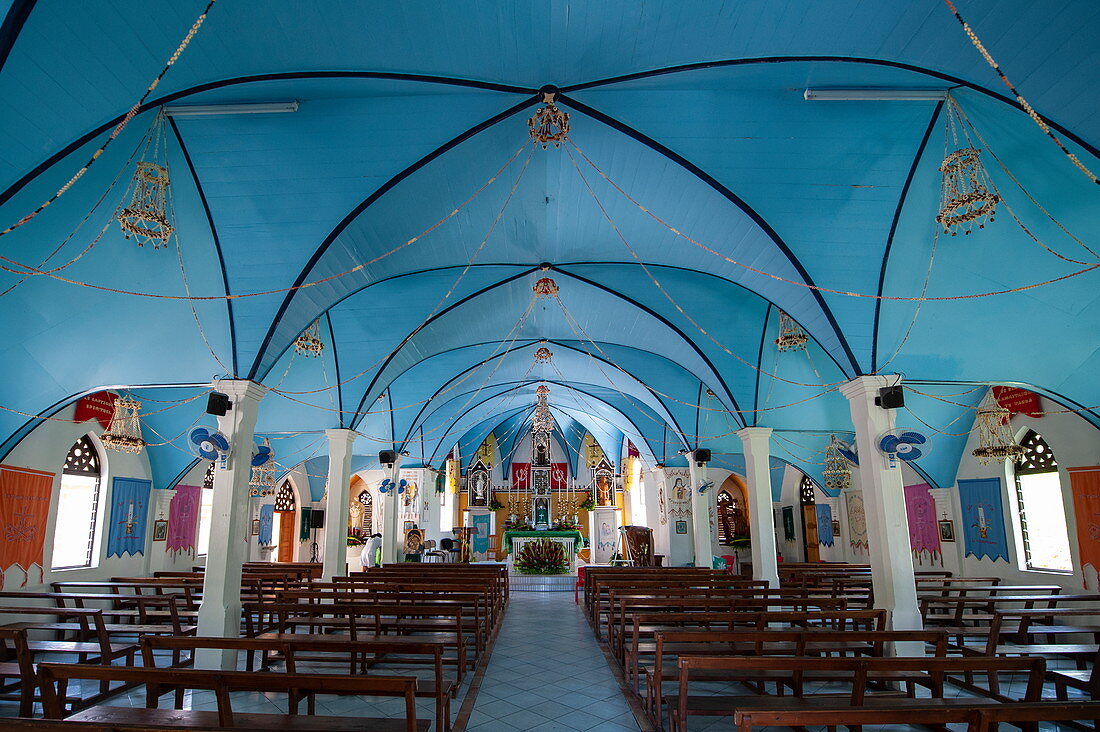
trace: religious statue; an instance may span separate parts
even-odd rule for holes
[[[614,501],[612,494],[611,480],[609,476],[605,475],[601,475],[596,478],[598,493],[598,501],[599,505],[613,505]]]
[[[538,498],[535,502],[535,520],[534,522],[536,526],[549,526],[549,500],[545,498]]]
[[[540,441],[536,447],[536,453],[534,461],[536,465],[546,465],[550,463],[548,445]]]
[[[478,471],[474,476],[474,483],[473,487],[474,499],[476,503],[482,503],[486,500],[487,486],[488,481],[487,476],[484,472]]]

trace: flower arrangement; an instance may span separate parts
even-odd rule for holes
[[[495,511],[504,508],[503,504],[494,497],[489,500],[488,505],[488,509]]]
[[[362,538],[355,534],[349,534],[347,537],[346,547],[354,547],[363,546],[366,542]]]
[[[584,501],[579,504],[578,509],[585,511],[591,511],[595,509],[596,505],[594,499],[589,495]]]
[[[558,531],[579,530],[580,525],[570,519],[562,518],[552,526],[552,530]]]
[[[540,539],[525,544],[515,561],[515,568],[523,574],[556,575],[563,574],[568,571],[568,562],[562,544],[545,539]]]

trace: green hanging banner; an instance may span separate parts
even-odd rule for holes
[[[312,516],[312,508],[308,507],[303,507],[301,510],[301,516],[299,536],[300,541],[306,541],[310,539]]]

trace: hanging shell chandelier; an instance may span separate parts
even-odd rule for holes
[[[137,453],[141,451],[146,444],[141,435],[141,427],[138,412],[141,407],[141,403],[132,398],[120,396],[114,403],[114,409],[108,429],[101,435],[100,440],[104,447],[110,451]]]
[[[554,280],[548,277],[538,279],[532,288],[537,298],[548,298],[558,296],[559,288]]]
[[[545,149],[551,144],[558,148],[567,137],[569,132],[569,115],[558,108],[554,103],[555,93],[549,92],[543,95],[544,106],[540,107],[528,121],[531,138]]]
[[[780,321],[780,332],[778,337],[775,341],[780,352],[796,350],[805,350],[808,342],[808,337],[798,324],[788,315],[784,311],[779,311]]]
[[[319,321],[314,321],[304,332],[295,339],[294,344],[294,348],[297,354],[308,356],[319,357],[324,350],[325,346],[324,342],[320,339],[320,330]]]
[[[837,491],[846,489],[851,486],[851,470],[848,462],[841,453],[839,444],[834,434],[825,450],[824,461],[824,469],[822,475],[825,489]]]
[[[1026,450],[1013,439],[1009,421],[1011,414],[1010,410],[999,406],[981,407],[976,414],[976,428],[978,432],[979,446],[971,452],[983,465],[1007,460],[1018,461]]]
[[[552,353],[548,347],[541,347],[534,353],[534,360],[536,364],[546,364],[552,362]]]
[[[956,237],[960,230],[966,235],[970,234],[975,224],[979,229],[984,227],[986,221],[993,223],[997,204],[1000,200],[980,159],[980,149],[969,147],[954,151],[945,158],[940,168],[942,174],[940,211],[935,220],[943,226],[944,232]]]
[[[166,246],[175,229],[170,222],[167,213],[167,196],[169,184],[169,173],[167,167],[153,162],[138,162],[131,186],[132,193],[129,204],[120,211],[117,217],[125,239],[135,238],[139,247],[149,242],[155,250]]]

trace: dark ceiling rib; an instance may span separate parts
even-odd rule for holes
[[[678,65],[617,76],[561,87],[560,92],[567,93],[654,77],[706,69],[760,64],[803,63],[809,62],[866,64],[896,68],[932,77],[949,83],[954,86],[962,86],[983,94],[1023,111],[1023,107],[1014,99],[983,86],[955,76],[918,66],[890,60],[862,57],[835,56],[791,55],[789,56],[761,57],[719,60]],[[1040,114],[1045,123],[1084,148],[1094,156],[1100,157],[1098,149],[1052,119]]]
[[[209,227],[217,255],[222,278],[224,293],[228,296],[230,292],[226,267],[219,235],[212,216],[204,190],[183,139],[174,119],[169,116],[168,121],[179,147],[199,196]],[[227,298],[225,302],[227,311],[231,348],[232,376],[236,378],[238,367],[238,357],[233,306],[233,300]],[[196,304],[190,303],[193,308]]]
[[[647,411],[652,413],[652,418],[660,421],[662,425],[668,426],[669,420],[664,418],[658,411],[645,404],[637,405],[619,390],[589,381],[580,381],[566,382],[559,379],[544,379],[524,378],[494,383],[492,387],[498,387],[510,384],[527,385],[538,383],[547,383],[558,384],[566,388],[591,396],[590,392],[579,389],[575,384],[582,384],[594,388],[607,388],[620,394],[637,410],[643,414]],[[437,406],[420,421],[420,414],[406,431],[402,444],[407,444],[410,440],[413,433],[418,429],[423,429],[423,425],[451,402],[471,393],[477,393],[490,387],[485,385],[476,389],[470,389],[456,394]],[[613,406],[606,398],[592,397],[605,404],[620,414],[634,425],[640,435],[644,434],[635,421],[628,416],[625,411]],[[688,447],[687,438],[670,413],[675,431],[684,447]]]
[[[485,293],[529,274],[539,268],[527,269],[483,288],[459,300],[430,317],[405,336],[402,340],[391,352],[380,366],[369,384],[365,390],[357,408],[358,416],[365,416],[363,409],[366,400],[377,383],[379,378],[389,364],[411,339],[429,325],[469,301],[476,298]],[[353,425],[362,420],[358,419]]]
[[[322,314],[331,313],[333,309],[345,301],[374,287],[399,279],[450,270],[460,270],[469,268],[498,267],[510,268],[521,267],[532,268],[535,264],[523,265],[518,265],[510,263],[486,262],[484,263],[460,264],[420,269],[386,276],[364,284],[360,287],[345,294],[328,306]],[[266,377],[282,357],[293,345],[292,341],[286,344],[281,351],[276,354],[272,361],[272,365],[262,374],[258,374],[256,380],[261,381]]]
[[[539,343],[551,343],[587,356],[619,370],[620,368],[610,361],[598,355],[591,354],[584,350],[557,340],[528,339],[523,345],[515,345],[500,353],[494,354],[460,371],[445,381],[423,405],[417,415],[411,422],[405,436],[406,441],[419,422],[421,417],[435,398],[451,383],[469,371],[479,368],[491,361],[531,347]],[[647,390],[664,409],[678,431],[683,432],[674,415],[658,394],[639,378],[622,368],[621,370],[626,376]],[[473,344],[466,344],[431,355],[415,365],[421,365],[435,357],[452,353],[467,348],[500,343],[500,340]],[[391,379],[390,386],[396,383],[409,369]],[[669,360],[658,354],[647,351],[642,351],[664,360]]]
[[[531,97],[475,125],[437,148],[413,163],[388,180],[348,213],[324,239],[307,262],[292,285],[296,288],[305,282],[306,277],[335,240],[351,223],[383,195],[409,176],[463,142],[532,105],[537,101],[537,97]],[[257,352],[248,378],[254,378],[277,327],[297,292],[293,289],[287,293],[274,318]]]
[[[679,328],[660,314],[639,302],[616,290],[582,276],[557,267],[552,267],[552,269],[591,286],[609,293],[633,305],[665,325],[679,335],[706,364],[720,384],[729,399],[734,411],[734,416],[744,427],[744,421],[739,403],[732,393],[721,374],[701,348]]]
[[[328,326],[330,345],[332,349],[336,383],[337,407],[339,411],[338,416],[341,428],[345,427],[345,415],[343,410],[342,383],[339,357],[336,339],[332,324],[330,311],[325,311],[325,319]]]
[[[884,290],[884,284],[890,255],[895,234],[908,192],[919,165],[944,103],[937,103],[931,116],[927,127],[920,141],[898,199],[884,249],[877,290],[877,294],[881,296]],[[878,372],[878,338],[882,300],[876,298],[872,332],[871,369],[874,374]]]
[[[780,236],[761,215],[728,188],[690,161],[667,147],[630,126],[591,107],[559,93],[558,99],[563,103],[599,121],[649,147],[673,161],[694,175],[732,203],[753,220],[757,225],[773,242],[787,258],[805,284],[813,287],[814,282],[799,260],[788,247]],[[811,289],[812,294],[832,328],[851,365],[851,376],[861,375],[862,371],[827,303],[819,290]]]
[[[36,3],[36,0],[14,0],[8,11],[0,28],[0,71],[2,71],[5,64],[15,43]]]
[[[754,295],[770,305],[777,307],[777,304],[773,302],[764,295],[741,283],[734,281],[713,273],[676,265],[633,260],[627,261],[585,261],[563,262],[557,263],[557,267],[597,265],[607,265],[611,264],[624,266],[639,267],[643,266],[650,269],[666,269],[675,271],[686,272],[705,277],[709,277]],[[846,367],[835,356],[831,351],[822,347],[822,351],[834,362],[843,374]],[[808,336],[820,345],[819,341],[813,335],[808,333]]]
[[[567,383],[554,380],[530,379],[520,383],[516,386],[488,397],[469,407],[451,421],[452,427],[458,424],[463,417],[487,401],[503,396],[509,392],[516,391],[533,383],[547,383],[556,384],[571,391],[576,391],[604,404],[613,411],[621,415],[634,429],[642,439],[648,441],[644,433],[630,417],[601,398]],[[440,439],[432,453],[433,462],[439,449],[452,431],[450,427]],[[593,418],[602,420],[610,423],[610,421],[597,415],[587,415]],[[521,411],[525,409],[534,409],[530,404],[513,411]],[[563,411],[567,411],[563,407],[557,406]]]
[[[197,85],[150,100],[139,108],[138,114],[202,92],[233,86],[270,81],[313,79],[369,79],[392,80],[466,87],[474,89],[521,94],[535,94],[537,90],[472,80],[439,76],[367,71],[304,71],[261,74],[236,77]],[[0,194],[0,206],[5,203],[29,183],[60,160],[103,133],[114,128],[127,115],[128,111],[113,118],[79,137],[43,161]]]
[[[754,426],[758,425],[759,409],[759,401],[760,379],[762,368],[762,356],[767,338],[769,320],[772,307],[770,302],[767,311],[766,309],[761,328],[761,336],[760,345],[758,353],[756,378],[753,398],[754,400],[752,424]]]

